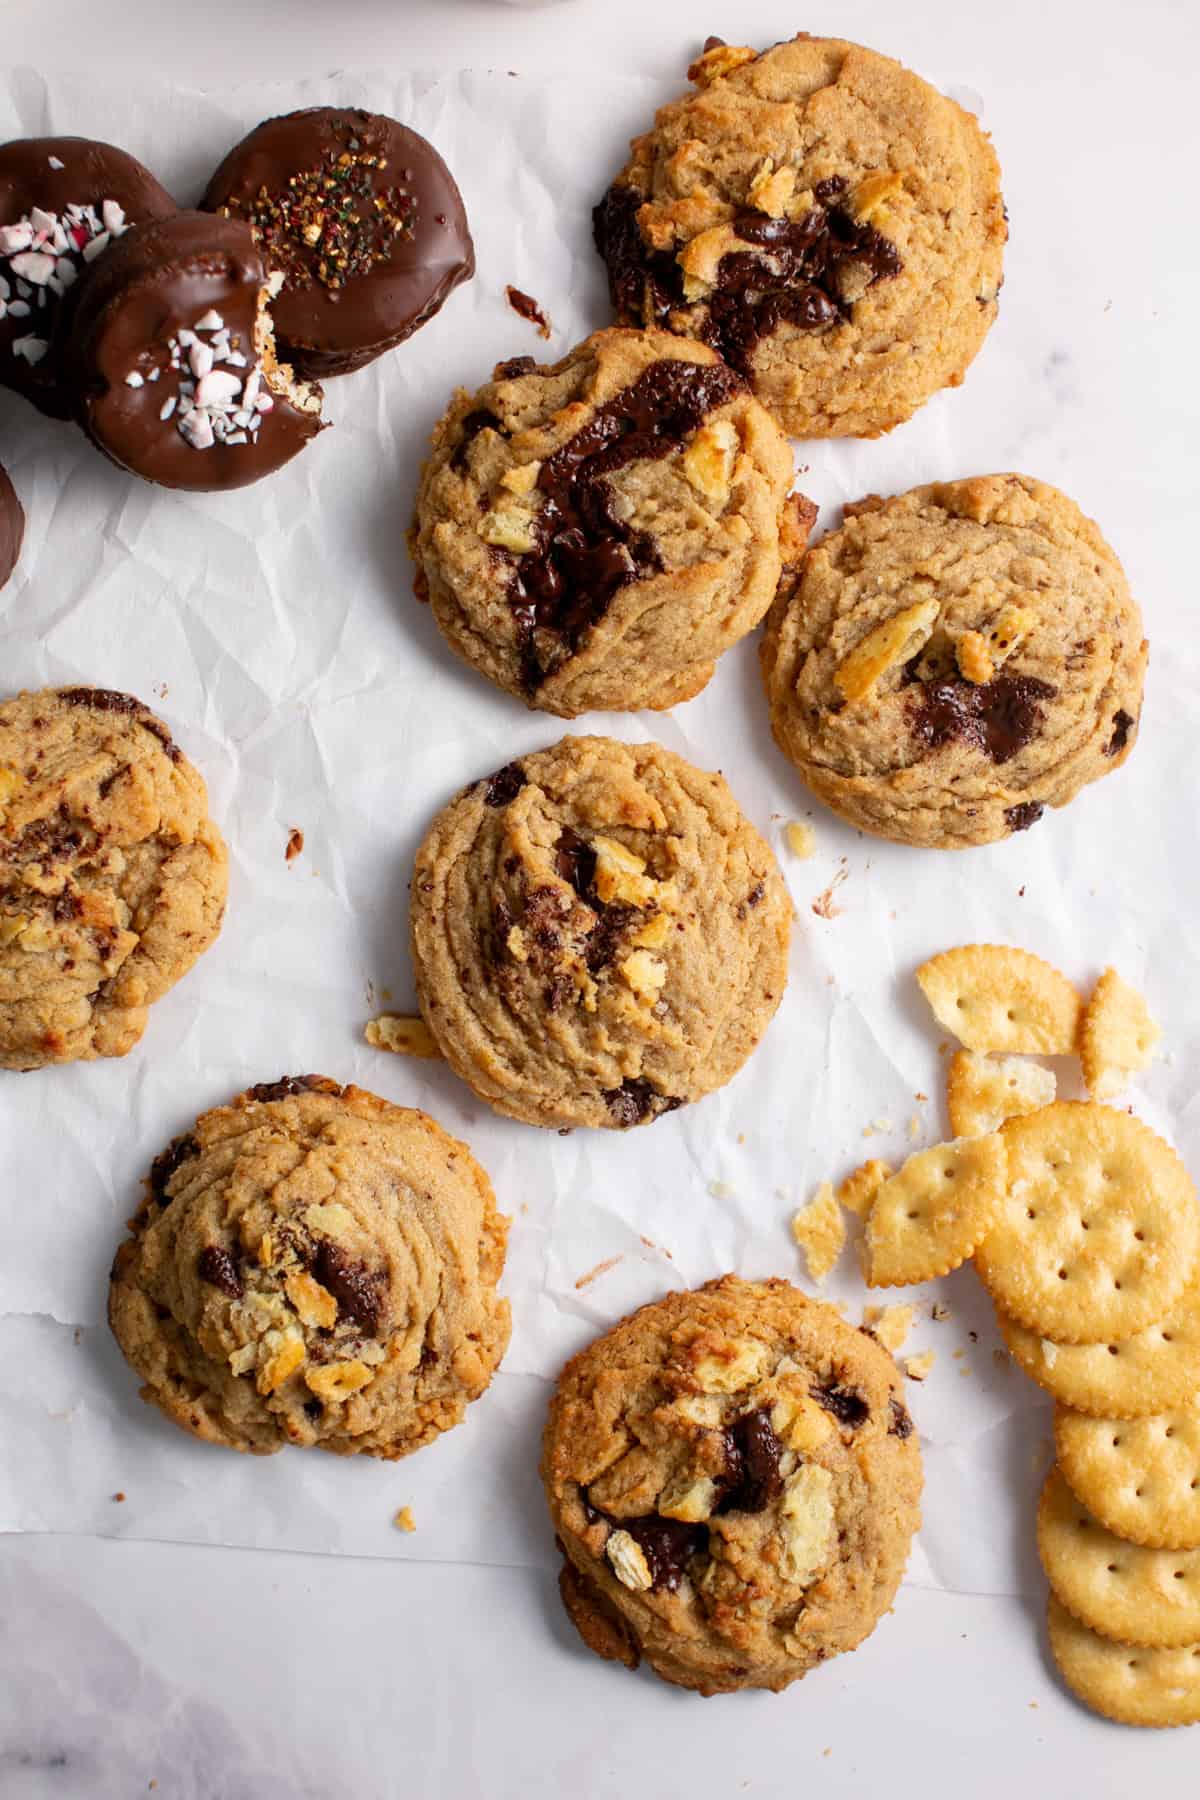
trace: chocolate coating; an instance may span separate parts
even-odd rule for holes
[[[461,195],[443,159],[427,141],[393,119],[350,108],[312,108],[266,120],[230,151],[209,182],[202,207],[248,220],[258,232],[270,267],[285,272],[285,284],[274,309],[280,352],[303,375],[318,378],[351,372],[404,341],[438,311],[454,288],[475,274],[474,251]]]
[[[4,587],[12,573],[19,556],[24,534],[24,513],[7,472],[0,465],[0,588]]]
[[[282,378],[272,373],[273,355],[267,350],[260,392],[269,393],[274,405],[253,426],[256,408],[223,416],[202,408],[207,419],[232,435],[199,448],[180,427],[203,396],[189,363],[191,348],[178,334],[189,333],[210,348],[220,337],[210,325],[196,332],[197,325],[214,313],[229,332],[235,355],[247,358],[244,367],[219,358],[215,371],[241,382],[251,375],[256,360],[255,331],[267,271],[248,225],[199,212],[177,212],[170,219],[130,230],[104,257],[86,285],[77,308],[69,360],[81,422],[91,439],[117,464],[146,479],[168,487],[204,491],[236,488],[256,481],[291,460],[321,428],[318,388],[315,410],[303,410],[285,391]],[[244,430],[236,422],[246,416],[252,423]]]
[[[101,224],[104,201],[116,201],[129,225],[167,217],[176,210],[176,202],[141,163],[115,146],[74,136],[13,140],[0,146],[0,228],[17,227],[37,208],[66,220],[68,207],[93,208]],[[82,248],[93,236],[86,221],[54,258],[68,262],[72,273],[65,285],[58,270],[54,277],[64,289],[60,294],[47,283],[24,282],[30,293],[22,296],[11,258],[24,252],[0,253],[0,274],[4,316],[0,318],[0,384],[21,393],[48,416],[67,419],[73,415],[73,401],[64,367],[64,351],[83,274],[92,274],[105,252],[86,260]],[[48,346],[35,363],[13,349],[14,344],[31,337]],[[13,313],[14,300],[29,311]]]

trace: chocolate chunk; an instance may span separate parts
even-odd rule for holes
[[[548,339],[551,334],[550,322],[544,310],[534,298],[516,287],[508,285],[504,291],[509,305],[519,316],[537,327],[541,336]]]
[[[652,539],[616,516],[607,479],[633,461],[663,459],[687,439],[711,411],[743,392],[742,380],[727,367],[664,359],[648,367],[637,380],[596,411],[591,420],[542,463],[536,486],[543,500],[535,519],[536,548],[516,560],[508,598],[517,626],[525,686],[531,693],[564,658],[574,653],[589,630],[601,619],[621,585],[659,571],[662,565]],[[558,641],[546,646],[546,635]]]
[[[201,1252],[197,1264],[198,1273],[202,1280],[216,1287],[230,1298],[237,1299],[242,1297],[244,1288],[230,1253],[220,1246],[210,1245]]]
[[[485,792],[485,803],[490,807],[496,808],[508,806],[526,784],[526,776],[523,766],[518,762],[513,762],[500,769],[489,778]]]
[[[616,1123],[623,1128],[632,1127],[676,1109],[685,1104],[681,1098],[661,1095],[649,1082],[641,1078],[630,1078],[625,1080],[619,1088],[605,1091],[603,1097]]]
[[[496,365],[493,371],[493,379],[498,381],[519,378],[533,371],[537,366],[535,359],[527,354],[506,360]]]
[[[1039,820],[1043,815],[1045,808],[1041,802],[1032,801],[1019,804],[1005,810],[1005,818],[1011,832],[1015,833],[1026,830]]]
[[[0,465],[0,590],[4,587],[13,572],[19,557],[24,535],[25,517],[20,503],[7,472]]]
[[[893,1396],[889,1400],[889,1410],[890,1420],[888,1429],[889,1435],[893,1435],[903,1440],[908,1438],[914,1429],[912,1419],[906,1407]]]
[[[75,384],[78,420],[97,446],[117,464],[144,479],[169,488],[204,492],[240,488],[274,471],[297,455],[322,428],[320,388],[305,388],[277,367],[268,346],[267,265],[248,224],[202,212],[178,212],[168,219],[132,227],[101,259],[83,284],[74,319],[66,368]]]
[[[367,1336],[377,1335],[382,1312],[385,1277],[381,1271],[369,1270],[363,1262],[353,1260],[334,1242],[322,1238],[314,1246],[310,1266],[314,1278],[333,1295],[338,1304],[339,1314],[351,1318]]]
[[[323,1403],[315,1397],[304,1402],[303,1410],[306,1416],[314,1423],[321,1418],[324,1410]]]
[[[1043,721],[1043,704],[1057,694],[1056,687],[1030,676],[1001,674],[986,684],[975,684],[956,678],[925,683],[910,713],[910,730],[933,750],[957,739],[985,753],[996,765],[1009,761],[1031,741]]]
[[[281,357],[310,379],[356,370],[405,340],[438,311],[454,289],[474,275],[474,251],[461,196],[446,164],[431,144],[396,120],[357,109],[318,106],[263,121],[229,152],[209,182],[202,207],[249,222],[272,269],[280,269],[286,279],[274,307]]]
[[[182,754],[163,724],[134,697],[121,692],[78,687],[59,690],[59,697],[64,704],[133,717],[158,740],[171,760],[178,763]]]
[[[167,1189],[172,1178],[179,1167],[198,1153],[200,1147],[196,1138],[190,1134],[176,1139],[153,1160],[149,1177],[149,1187],[152,1198],[161,1206],[169,1204]]]
[[[626,934],[642,916],[640,909],[620,903],[600,904],[598,922],[588,934],[585,950],[585,959],[589,970],[594,976],[611,964]]]
[[[613,185],[593,211],[593,232],[595,244],[607,267],[611,300],[622,321],[641,324],[645,306],[650,306],[654,324],[666,325],[672,308],[683,303],[682,274],[672,254],[650,250],[642,236],[636,217],[644,200],[635,190],[625,185]]]
[[[677,1590],[685,1573],[689,1559],[707,1547],[708,1537],[706,1526],[674,1521],[655,1514],[636,1519],[623,1519],[612,1521],[617,1528],[626,1531],[634,1540],[642,1551],[651,1575],[651,1589],[656,1592]]]
[[[487,409],[475,409],[464,416],[460,424],[460,440],[450,459],[450,467],[460,472],[466,468],[468,451],[472,442],[484,429],[492,429],[505,438],[509,435],[496,415]]]
[[[821,1406],[841,1423],[855,1430],[869,1418],[869,1405],[857,1390],[835,1383],[829,1383],[812,1388],[813,1396]]]
[[[173,214],[176,202],[141,163],[116,146],[77,137],[48,137],[12,141],[0,146],[0,227],[15,228],[11,249],[0,253],[0,296],[7,304],[0,322],[0,384],[21,393],[46,415],[67,420],[74,411],[73,381],[65,365],[78,297],[114,244],[130,226]],[[50,259],[38,269],[38,279],[24,282],[25,294],[17,286],[25,266],[15,259],[29,254]],[[36,230],[48,234],[36,244],[33,213],[39,214]]]
[[[707,54],[712,50],[718,48],[725,47],[727,41],[717,35],[710,35],[705,40],[702,49],[702,54]]]
[[[734,1511],[754,1513],[762,1511],[782,1490],[782,1478],[779,1467],[783,1446],[772,1428],[769,1409],[764,1408],[741,1416],[725,1429],[722,1435],[726,1463],[721,1485],[729,1484],[716,1510],[719,1514]]]
[[[1135,719],[1123,709],[1119,709],[1113,716],[1113,731],[1104,753],[1107,756],[1114,756],[1123,750],[1136,723]]]
[[[76,895],[69,892],[65,892],[55,897],[51,905],[51,915],[56,923],[69,923],[79,918],[83,910],[82,900]]]
[[[300,1095],[305,1092],[322,1092],[340,1095],[341,1088],[327,1078],[316,1074],[283,1077],[272,1083],[256,1084],[246,1091],[246,1099],[261,1103],[266,1103]]]
[[[584,903],[598,908],[600,904],[594,893],[594,880],[597,858],[595,850],[570,827],[563,827],[555,851],[555,868],[560,878],[569,883]]]

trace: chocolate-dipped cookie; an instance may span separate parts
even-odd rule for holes
[[[73,136],[15,140],[0,146],[0,384],[21,393],[49,417],[70,418],[74,407],[62,366],[78,280],[130,225],[166,217],[176,210],[174,200],[142,164],[115,146]]]
[[[21,549],[24,532],[24,513],[7,472],[0,465],[0,590],[4,587],[15,568]]]
[[[460,193],[442,158],[426,140],[393,119],[356,109],[325,107],[304,110],[266,120],[231,150],[212,177],[202,204],[207,209],[249,221],[272,268],[284,271],[284,285],[274,309],[280,351],[305,377],[318,378],[353,372],[402,342],[436,313],[454,288],[474,275],[474,250]]]
[[[242,222],[199,212],[179,212],[167,220],[129,230],[86,284],[77,307],[70,358],[80,420],[88,435],[115,463],[148,480],[167,487],[206,491],[244,486],[273,472],[296,455],[321,428],[321,388],[296,381],[290,367],[277,361],[269,305],[276,278],[270,277],[252,230]]]

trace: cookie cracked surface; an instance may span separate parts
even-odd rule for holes
[[[539,366],[526,356],[498,365],[492,380],[475,394],[459,393],[437,427],[418,495],[411,544],[420,590],[451,647],[483,675],[531,706],[569,718],[591,709],[663,708],[690,698],[706,685],[718,657],[758,623],[771,603],[782,567],[781,536],[796,555],[816,511],[805,502],[782,513],[793,472],[787,441],[740,377],[711,351],[663,332],[608,330],[593,335],[557,364]]]
[[[418,853],[411,889],[411,933],[419,1003],[430,1032],[451,1067],[498,1111],[536,1125],[622,1127],[643,1124],[728,1082],[751,1054],[780,1002],[786,981],[792,907],[770,848],[741,812],[724,781],[653,744],[628,745],[597,737],[570,737],[477,781],[437,816]]]
[[[750,1686],[780,1690],[829,1657],[858,1646],[892,1604],[919,1518],[922,1461],[894,1362],[874,1339],[781,1280],[750,1284],[730,1275],[692,1292],[672,1293],[626,1318],[569,1362],[561,1374],[545,1431],[542,1472],[553,1522],[564,1557],[561,1591],[568,1611],[591,1649],[633,1667],[643,1657],[659,1676],[707,1695]]]
[[[21,694],[0,706],[0,1068],[24,1070],[75,1060],[126,1055],[146,1028],[149,1007],[169,991],[216,938],[222,921],[228,876],[226,848],[208,814],[205,784],[160,720],[128,694],[80,687]]]
[[[924,486],[887,501],[874,496],[846,509],[845,522],[808,552],[794,575],[785,576],[761,645],[761,662],[775,740],[815,794],[854,825],[870,833],[919,846],[954,848],[991,842],[1035,824],[1047,806],[1064,806],[1084,785],[1120,767],[1136,739],[1147,653],[1141,618],[1118,559],[1090,520],[1063,493],[1024,475],[998,474]]]
[[[903,421],[939,388],[960,383],[995,317],[1007,231],[995,154],[975,118],[896,62],[858,45],[803,34],[762,52],[714,44],[688,72],[698,89],[661,109],[595,212],[596,244],[608,266],[613,302],[622,321],[670,328],[710,343],[748,375],[758,396],[794,437],[876,436]]]
[[[142,1208],[113,1264],[108,1317],[120,1347],[143,1382],[142,1396],[185,1429],[210,1442],[263,1455],[290,1444],[393,1459],[406,1455],[462,1421],[467,1404],[485,1391],[509,1341],[510,1305],[495,1292],[504,1264],[507,1221],[497,1213],[489,1180],[466,1148],[425,1115],[316,1075],[266,1083],[205,1114],[154,1161]]]

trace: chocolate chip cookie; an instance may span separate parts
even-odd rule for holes
[[[750,1055],[778,1006],[786,983],[792,908],[770,848],[743,816],[724,781],[654,744],[627,745],[599,737],[570,737],[476,782],[437,816],[418,853],[411,889],[411,934],[419,1003],[430,1032],[452,1068],[497,1111],[536,1125],[622,1128],[644,1124],[727,1083]]]
[[[845,523],[820,541],[783,581],[760,650],[775,740],[816,795],[853,824],[868,832],[914,845],[951,848],[987,843],[1025,829],[1125,760],[1136,741],[1147,655],[1140,616],[1119,561],[1094,524],[1061,492],[1023,475],[1001,474],[923,486],[890,500],[874,496],[845,509]]]
[[[417,586],[453,649],[484,675],[531,706],[570,718],[590,709],[666,708],[705,687],[718,656],[756,625],[768,607],[781,569],[781,535],[802,542],[816,511],[806,504],[782,511],[793,473],[789,446],[741,377],[706,348],[663,332],[611,330],[595,334],[554,366],[539,366],[526,356],[498,365],[490,382],[472,396],[460,391],[436,430],[418,495],[411,547],[418,571]]]
[[[227,887],[227,852],[208,814],[205,783],[156,716],[130,695],[100,689],[69,687],[19,695],[0,706],[0,1068],[24,1070],[81,1059],[126,1055],[146,1028],[149,1007],[169,991],[213,942],[221,926]]]
[[[393,1459],[406,1455],[462,1421],[467,1404],[485,1391],[508,1343],[509,1305],[495,1293],[504,1265],[507,1221],[497,1213],[489,1180],[467,1149],[421,1112],[399,1107],[360,1089],[310,1074],[257,1086],[202,1117],[155,1160],[144,1202],[113,1264],[108,1317],[120,1347],[143,1382],[142,1396],[183,1428],[212,1443],[264,1455],[289,1444]]]
[[[801,34],[760,54],[712,40],[689,74],[698,90],[660,109],[651,131],[633,141],[630,160],[595,211],[595,234],[620,320],[681,331],[713,345],[744,374],[787,431],[797,437],[876,436],[904,421],[939,388],[960,383],[996,315],[1006,229],[996,156],[975,118],[896,62],[854,44]]]
[[[674,1292],[628,1317],[566,1364],[552,1402],[544,1439],[542,1473],[563,1562],[559,1586],[568,1612],[591,1650],[633,1668],[643,1656],[659,1677],[707,1695],[753,1686],[779,1691],[831,1656],[858,1646],[892,1604],[919,1520],[922,1459],[895,1365],[876,1340],[781,1280],[753,1284],[728,1275],[693,1292]]]

